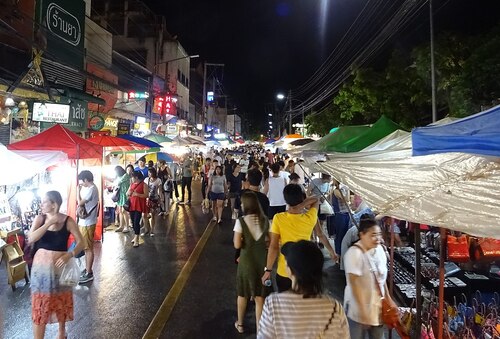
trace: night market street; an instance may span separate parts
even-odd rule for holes
[[[113,232],[114,227],[109,227],[105,233],[103,243],[96,243],[97,254],[95,260],[95,279],[92,283],[78,286],[74,294],[75,308],[74,321],[67,323],[68,338],[142,338],[180,273],[209,224],[211,214],[203,214],[200,206],[201,198],[199,181],[193,184],[193,205],[174,205],[166,221],[162,221],[154,237],[145,237],[145,243],[138,248],[133,248],[130,243],[131,235]],[[232,242],[234,221],[230,219],[229,208],[226,207],[222,225],[210,224],[208,241],[202,250],[198,259],[182,290],[173,291],[179,298],[163,329],[161,321],[152,325],[153,331],[163,338],[255,338],[252,303],[247,310],[248,333],[241,335],[236,332],[233,325],[236,315],[236,303],[234,249]],[[24,286],[24,281],[17,284],[18,288],[13,292],[5,280],[0,280],[1,299],[5,310],[4,338],[28,339],[32,337],[31,308],[29,286]],[[345,277],[328,260],[325,265],[327,287],[337,299],[342,297]],[[46,338],[51,338],[57,334],[57,324],[47,326]],[[0,266],[0,276],[5,276],[5,265]]]

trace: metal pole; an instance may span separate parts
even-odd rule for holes
[[[289,133],[292,134],[292,102],[291,91],[290,89],[288,94],[289,106]]]
[[[438,311],[439,309],[438,318],[438,324],[444,324],[444,293],[445,275],[445,271],[444,264],[446,260],[447,232],[445,228],[440,228],[440,236],[441,240],[440,253],[439,272],[439,276]],[[438,326],[438,338],[443,338],[443,326]]]
[[[305,115],[304,108],[302,108],[302,136],[304,137],[306,136],[305,129]]]
[[[164,100],[162,107],[162,111],[163,125],[165,125],[166,125],[166,103],[165,99],[166,95],[169,91],[168,76],[168,71],[169,61],[165,62],[164,84],[164,89],[165,93]],[[165,135],[167,130],[165,126]]]
[[[207,69],[207,65],[205,61],[204,63],[204,68],[203,85],[202,104],[201,121],[202,129],[202,133],[201,137],[204,137],[205,133],[205,118],[206,98],[206,85]]]
[[[414,222],[415,246],[415,273],[416,303],[415,301],[416,307],[416,333],[417,339],[421,337],[420,331],[422,323],[422,302],[421,293],[422,289],[421,284],[421,237],[420,224]]]
[[[436,87],[435,70],[434,47],[434,36],[433,13],[433,0],[429,0],[430,22],[430,43],[431,65],[431,79],[432,101],[432,122],[437,122],[437,117],[436,94]]]

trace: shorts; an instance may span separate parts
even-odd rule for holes
[[[212,201],[221,200],[225,200],[225,194],[223,193],[219,193],[209,192],[209,199]]]
[[[88,226],[79,226],[80,233],[82,234],[82,237],[84,248],[82,249],[87,250],[91,250],[93,249],[94,241],[94,237],[95,233],[96,225],[92,225]]]
[[[160,206],[160,200],[158,199],[154,199],[148,198],[147,201],[147,206],[149,210],[155,212],[159,210]]]

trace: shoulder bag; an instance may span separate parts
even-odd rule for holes
[[[123,206],[124,210],[126,211],[130,211],[131,204],[130,197],[128,197]],[[134,190],[133,188],[132,193],[135,192],[135,188]],[[136,186],[136,187],[137,188],[139,185]],[[145,183],[143,182],[142,182],[143,184]]]

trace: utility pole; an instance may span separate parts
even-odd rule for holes
[[[430,43],[431,65],[431,79],[432,101],[432,122],[437,122],[437,113],[436,94],[436,90],[435,67],[434,43],[434,35],[433,12],[433,0],[429,0],[430,22]]]
[[[291,91],[290,89],[288,94],[289,106],[289,134],[292,134],[292,100]]]
[[[223,64],[211,63],[206,63],[205,61],[204,66],[203,87],[202,109],[202,136],[204,137],[205,132],[207,115],[208,111],[207,107],[207,90],[206,92],[207,86],[207,70],[208,66],[218,67],[222,67],[226,66]]]

